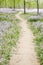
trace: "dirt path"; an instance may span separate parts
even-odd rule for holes
[[[21,32],[21,34],[18,45],[17,46],[17,50],[15,48],[15,52],[16,51],[18,52],[13,53],[12,54],[10,61],[10,65],[40,65],[38,62],[35,50],[35,44],[32,42],[34,37],[31,30],[29,29],[28,29],[26,21],[19,16],[19,14],[17,14],[16,17],[21,20],[21,24],[20,22],[21,25],[20,25],[22,29]],[[13,52],[14,52],[14,49],[13,49],[12,53]]]

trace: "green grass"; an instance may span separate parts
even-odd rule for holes
[[[0,38],[2,38],[0,42],[0,58],[2,58],[2,62],[1,60],[0,65],[9,65],[10,56],[12,48],[12,47],[16,47],[17,40],[19,39],[19,34],[20,30],[19,32],[20,28],[19,25],[19,21],[15,16],[15,14],[9,14],[11,15],[7,14],[1,14],[0,16],[4,16],[3,17],[5,16],[10,16],[8,18],[6,17],[6,19],[2,18],[4,19],[1,18],[0,22],[7,21],[12,23],[12,26],[9,27],[7,31],[8,32],[3,32],[3,36]]]
[[[28,20],[30,16],[38,15],[36,14],[38,13],[26,13],[25,15],[23,12],[20,16],[23,18]]]
[[[33,19],[29,17],[33,16],[37,16],[37,13],[26,13],[25,15],[23,12],[20,16],[25,19],[29,20],[31,22],[35,21],[33,22],[42,21],[43,21],[43,17],[41,18],[34,19],[33,17]],[[41,14],[38,15],[41,16]]]

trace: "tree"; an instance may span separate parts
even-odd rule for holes
[[[0,0],[0,9],[2,6],[2,0]]]
[[[37,0],[37,15],[39,15],[39,1]]]
[[[5,8],[6,6],[6,0],[5,1]]]
[[[14,10],[15,8],[15,0],[14,1]]]
[[[0,1],[0,8],[1,6],[1,0]]]
[[[26,13],[26,9],[25,0],[24,1],[24,15]]]

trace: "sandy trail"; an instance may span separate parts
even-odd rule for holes
[[[17,50],[15,48],[15,51],[17,51],[16,53],[12,53],[11,59],[10,60],[10,64],[8,65],[40,65],[38,61],[37,56],[35,50],[35,44],[33,42],[34,37],[31,30],[29,29],[28,29],[27,25],[28,27],[26,20],[22,19],[19,15],[20,13],[16,15],[17,18],[21,20],[21,21],[20,25],[22,29],[21,30],[21,34],[18,45],[17,46]],[[13,50],[12,52],[14,52],[14,49]]]

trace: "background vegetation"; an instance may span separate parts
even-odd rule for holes
[[[13,7],[14,8],[14,4],[15,4],[15,6],[16,8],[23,8],[24,6],[23,4],[24,4],[24,0],[0,0],[0,7],[10,7],[11,8]],[[37,0],[25,0],[26,8],[36,8],[37,7],[37,4],[36,4]],[[39,0],[39,6],[40,8],[43,8],[42,4],[43,5],[43,1],[42,0]],[[15,3],[14,3],[15,2]]]

